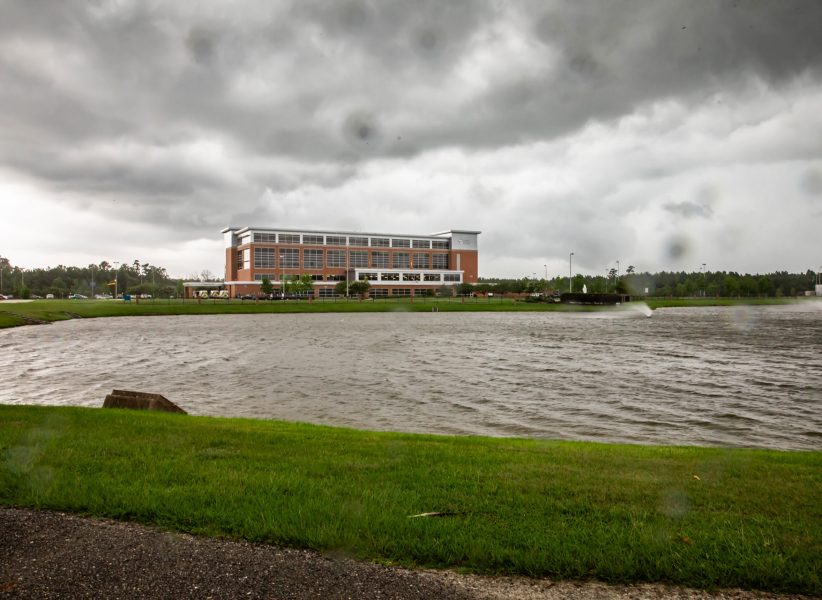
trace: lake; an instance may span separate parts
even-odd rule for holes
[[[822,446],[822,302],[805,302],[787,306],[659,309],[648,319],[638,310],[589,313],[409,313],[229,315],[79,319],[49,325],[0,330],[0,403],[99,406],[113,388],[161,393],[192,414],[280,419],[379,430],[451,434],[469,434],[652,444],[728,446],[819,450]]]

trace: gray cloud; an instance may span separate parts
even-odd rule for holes
[[[503,258],[515,247],[519,260],[543,261],[580,248],[580,263],[598,269],[614,255],[639,251],[654,236],[652,223],[705,221],[719,227],[738,210],[729,189],[755,197],[741,179],[728,180],[722,188],[703,185],[719,176],[710,167],[744,171],[749,164],[782,177],[786,161],[803,165],[787,187],[812,199],[819,195],[819,122],[802,102],[822,87],[822,3],[796,0],[766,3],[752,0],[567,2],[371,1],[314,2],[156,3],[127,0],[11,1],[0,5],[0,170],[66,205],[91,208],[111,219],[179,229],[192,239],[210,237],[226,222],[346,223],[374,229],[374,221],[440,229],[448,218],[488,223],[487,246]],[[676,254],[660,250],[660,263]],[[791,115],[812,115],[802,124]],[[347,214],[364,210],[372,219]]]

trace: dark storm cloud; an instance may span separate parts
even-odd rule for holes
[[[820,147],[812,125],[768,123],[776,112],[808,114],[796,99],[822,85],[822,3],[809,0],[755,1],[614,0],[606,2],[424,0],[412,3],[396,0],[177,2],[123,0],[9,0],[0,4],[0,168],[62,202],[94,207],[113,217],[164,226],[179,219],[179,228],[206,238],[227,223],[315,220],[330,213],[327,204],[343,193],[349,204],[400,222],[423,223],[426,214],[466,221],[487,215],[495,230],[484,239],[503,256],[509,242],[534,255],[566,255],[572,243],[596,265],[613,255],[612,245],[633,249],[638,235],[625,215],[653,206],[657,213],[684,225],[716,223],[727,199],[703,190],[665,188],[678,174],[700,169],[707,159],[728,166],[814,160]],[[791,176],[792,188],[812,201],[819,196],[819,168],[807,165]],[[547,163],[567,166],[577,184],[533,174]],[[576,136],[579,140],[552,153],[537,150]],[[758,128],[759,134],[723,153],[722,148]],[[702,135],[696,140],[678,130],[689,121]],[[506,154],[511,163],[501,167],[487,156]],[[607,136],[624,136],[624,144],[608,148]],[[689,187],[714,178],[709,174],[688,181]],[[632,182],[652,189],[618,191]],[[492,182],[471,179],[498,171]],[[767,100],[758,113],[747,113],[762,98]],[[574,161],[586,147],[587,161]],[[715,108],[733,102],[725,114]]]

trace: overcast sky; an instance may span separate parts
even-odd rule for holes
[[[816,0],[424,1],[258,1],[2,0],[0,8],[0,254],[24,268],[135,260],[165,266],[174,275],[223,271],[222,228],[230,225],[423,234],[454,228],[480,230],[480,276],[519,276],[567,274],[569,252],[574,251],[574,271],[602,275],[618,260],[639,270],[733,270],[742,272],[801,271],[822,266],[822,4]]]

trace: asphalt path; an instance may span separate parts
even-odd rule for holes
[[[342,556],[243,542],[190,536],[130,523],[86,518],[62,513],[0,507],[0,599],[7,599],[263,599],[267,600],[340,599],[414,600],[419,599],[468,600],[543,600],[564,598],[603,599],[657,599],[661,598],[708,599],[801,598],[735,590],[708,592],[661,585],[611,586],[595,582],[557,582],[545,579],[464,575],[448,571],[417,571],[351,560]]]

